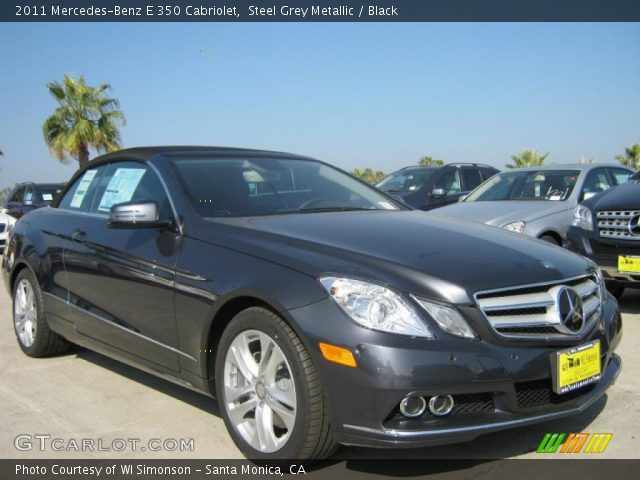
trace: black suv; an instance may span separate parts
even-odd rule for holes
[[[401,198],[404,203],[416,209],[429,210],[454,203],[488,179],[500,171],[493,167],[472,163],[456,163],[438,167],[424,167],[416,166],[406,167],[391,174],[378,183],[376,187],[396,197]]]
[[[635,173],[628,182],[592,197],[576,207],[572,226],[568,229],[566,246],[571,250],[586,256],[598,264],[604,273],[608,288],[614,295],[619,297],[626,287],[640,288],[640,173]]]
[[[61,353],[73,342],[217,398],[220,413],[234,441],[247,456],[257,459],[324,458],[339,444],[396,448],[465,441],[488,432],[546,421],[581,412],[601,398],[621,370],[621,360],[613,353],[621,337],[622,322],[616,300],[608,294],[595,264],[562,248],[493,227],[412,211],[382,192],[323,162],[285,153],[209,147],[160,147],[123,150],[97,158],[74,175],[56,207],[38,210],[15,222],[2,262],[2,274],[13,299],[13,322],[19,347],[32,358]]]
[[[19,218],[33,210],[51,205],[58,197],[65,187],[65,183],[56,183],[38,184],[30,182],[17,184],[11,192],[5,205],[8,214],[15,218]]]

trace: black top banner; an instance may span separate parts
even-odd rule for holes
[[[98,0],[16,0],[12,2],[4,1],[0,6],[0,21],[7,22],[374,22],[501,21],[532,22],[555,21],[579,22],[594,21],[632,22],[640,21],[640,0],[382,0],[346,0],[342,1],[312,0],[305,1],[295,0],[147,0],[143,1],[127,0],[112,1]]]

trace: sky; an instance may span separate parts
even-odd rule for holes
[[[387,172],[415,163],[426,154],[450,162],[480,162],[503,168],[513,154],[526,147],[549,153],[550,163],[576,162],[582,154],[601,162],[610,162],[630,144],[640,142],[640,24],[475,23],[219,24],[174,23],[156,24],[95,23],[19,24],[0,23],[0,148],[0,189],[19,181],[65,181],[73,174],[78,162],[62,164],[48,151],[41,134],[42,121],[57,107],[45,88],[48,82],[62,79],[64,74],[84,75],[89,84],[110,83],[128,122],[122,128],[123,147],[150,145],[218,145],[279,150],[314,156],[345,169],[369,167]]]

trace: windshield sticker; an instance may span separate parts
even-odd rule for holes
[[[42,195],[43,201],[52,201],[53,199],[53,195],[49,193],[43,193]]]
[[[130,201],[134,192],[143,176],[146,171],[145,169],[127,168],[118,168],[109,183],[103,195],[98,210],[104,212],[108,212],[113,205]]]
[[[88,190],[95,176],[96,176],[97,170],[93,169],[85,172],[75,192],[70,205],[71,208],[80,208]]]

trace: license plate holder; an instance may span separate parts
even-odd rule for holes
[[[618,269],[619,273],[623,273],[640,274],[640,256],[620,255],[618,257]]]
[[[601,372],[600,341],[596,340],[585,344],[556,352],[551,355],[551,364],[553,391],[557,394],[565,394],[599,381],[601,377]]]

